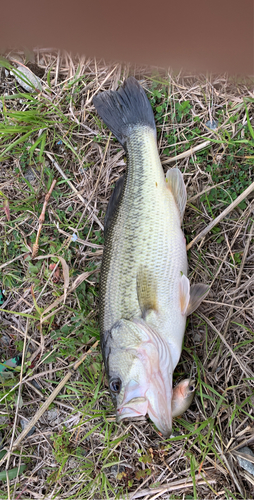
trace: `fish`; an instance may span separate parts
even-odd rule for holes
[[[116,421],[148,415],[164,437],[170,436],[172,428],[173,373],[181,354],[187,315],[194,311],[208,292],[208,286],[201,283],[189,286],[186,241],[181,227],[187,199],[186,189],[181,171],[177,168],[169,169],[165,177],[158,152],[156,127],[152,108],[144,89],[134,77],[128,77],[118,91],[105,91],[94,95],[93,103],[97,113],[125,150],[127,159],[126,174],[118,180],[106,211],[104,230],[104,247],[101,267],[99,307],[100,325],[100,343],[111,396],[116,410]],[[183,398],[179,390],[176,400],[178,408],[183,408]]]
[[[184,379],[176,385],[173,390],[172,403],[172,418],[175,418],[183,414],[190,406],[193,400],[195,391],[195,381],[192,379]]]

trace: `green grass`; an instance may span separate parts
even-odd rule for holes
[[[86,124],[93,134],[82,127],[81,108],[96,88],[94,73],[79,74],[81,66],[75,65],[75,72],[67,82],[63,74],[55,87],[50,68],[43,77],[46,84],[42,94],[22,92],[14,79],[1,94],[2,110],[0,117],[0,160],[4,166],[0,179],[0,206],[8,199],[10,218],[1,209],[0,264],[10,263],[0,269],[0,283],[8,299],[3,316],[1,352],[1,362],[22,351],[27,319],[29,337],[26,341],[23,377],[38,382],[42,398],[24,383],[22,387],[19,414],[30,418],[63,378],[67,367],[72,364],[99,339],[98,316],[99,277],[103,232],[48,158],[47,152],[51,153],[68,178],[87,201],[95,187],[109,132],[96,115],[91,103],[86,106]],[[222,353],[219,369],[226,372],[220,379],[221,370],[211,375],[209,364],[220,349],[220,340],[213,335],[204,321],[196,314],[189,317],[181,361],[175,371],[174,378],[188,376],[193,369],[197,385],[196,398],[189,412],[174,421],[174,438],[162,440],[151,423],[116,424],[99,348],[91,352],[49,408],[58,412],[61,418],[59,424],[50,425],[47,413],[37,426],[36,432],[45,432],[44,456],[31,435],[16,452],[9,465],[11,495],[34,487],[29,478],[38,462],[44,464],[36,474],[44,494],[73,499],[121,498],[147,481],[141,489],[158,487],[173,480],[169,467],[181,477],[192,480],[194,489],[186,491],[186,498],[198,498],[201,491],[195,476],[200,472],[205,477],[206,468],[213,466],[219,484],[205,486],[207,494],[214,495],[224,477],[215,464],[227,471],[221,452],[244,422],[252,423],[253,386],[239,372],[226,351]],[[253,181],[253,156],[254,134],[252,126],[253,100],[246,96],[241,103],[219,96],[214,113],[220,127],[214,132],[207,130],[205,124],[209,118],[208,108],[212,102],[211,95],[206,95],[202,80],[197,95],[205,109],[200,107],[190,93],[183,91],[172,78],[147,73],[145,81],[155,116],[162,160],[181,153],[210,138],[212,146],[198,152],[179,165],[185,175],[189,197],[209,186],[215,187],[188,205],[184,222],[186,240],[190,241],[210,219],[214,218]],[[189,253],[190,276],[193,281],[212,281],[227,249],[223,232],[235,230],[250,202],[246,200],[223,223],[213,229],[203,247],[194,247]],[[16,410],[20,369],[0,378],[0,399],[2,416],[7,416],[0,426],[7,448],[10,442]],[[215,283],[213,300],[223,301],[221,290],[232,291],[242,258],[242,243],[238,243],[229,254],[223,274]],[[112,138],[99,184],[91,202],[98,218],[103,221],[107,200],[112,190],[107,184],[106,169],[107,160],[119,152],[119,144]],[[252,326],[240,316],[234,315],[230,331],[234,352],[243,357],[253,342]],[[70,294],[50,311],[51,316],[39,326],[45,310],[63,294],[64,283],[62,267],[58,264],[59,274],[52,274],[52,265],[59,262],[59,255],[68,263],[71,284],[84,272],[93,273]],[[31,261],[31,248],[35,242],[38,223],[45,197],[55,177],[57,181],[48,205],[40,239],[39,254],[56,256],[37,261]],[[237,489],[228,472],[225,498],[245,498]],[[86,247],[70,237],[74,234],[98,247]],[[109,172],[113,183],[122,172],[123,165]],[[225,312],[218,318],[214,307],[208,316],[218,324]],[[0,498],[8,498],[7,487],[1,485]],[[182,493],[172,492],[170,498],[182,498]],[[43,342],[43,348],[33,360],[33,354]],[[18,419],[15,438],[22,430]],[[16,468],[21,455],[21,465],[19,477]],[[180,459],[170,460],[178,450]],[[215,185],[225,180],[229,181],[219,187]],[[32,378],[41,372],[47,373],[37,378]],[[231,378],[227,379],[227,370],[231,370]],[[201,340],[194,340],[198,331]],[[3,344],[6,336],[10,344]],[[244,339],[238,332],[244,331]]]

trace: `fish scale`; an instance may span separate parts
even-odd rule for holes
[[[187,274],[187,263],[185,242],[181,228],[180,215],[173,195],[167,187],[164,173],[159,158],[155,136],[152,130],[145,127],[135,127],[127,142],[128,162],[128,170],[123,194],[117,211],[106,236],[101,272],[100,297],[100,307],[101,325],[103,332],[111,329],[115,322],[122,318],[129,319],[133,317],[140,317],[142,313],[137,294],[137,277],[139,268],[144,267],[150,271],[151,278],[155,280],[157,292],[157,300],[159,307],[156,317],[151,320],[151,324],[172,343],[174,335],[172,328],[182,323],[183,329],[179,339],[179,330],[176,338],[180,352],[184,330],[184,322],[178,305],[179,301],[179,281],[182,273]]]

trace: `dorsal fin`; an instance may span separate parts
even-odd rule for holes
[[[107,208],[105,216],[104,225],[104,236],[106,236],[106,233],[112,221],[114,214],[116,210],[122,194],[124,185],[125,177],[125,175],[122,175],[117,181],[113,192],[110,198]]]
[[[182,174],[178,168],[174,168],[170,170],[169,169],[166,175],[166,184],[168,188],[172,193],[174,197],[180,213],[181,221],[183,220],[183,217],[187,200],[187,193]]]

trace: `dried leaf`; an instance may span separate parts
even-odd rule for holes
[[[35,90],[40,91],[42,90],[41,82],[39,78],[28,68],[25,66],[17,66],[19,67],[15,70],[11,71],[11,75],[12,73],[19,84],[20,84],[22,88],[29,92],[31,92]]]
[[[15,398],[16,402],[15,400],[16,404],[18,403],[18,408],[21,409],[23,405],[23,399],[21,395],[20,396],[20,397]]]
[[[58,282],[60,278],[60,271],[59,267],[56,268],[57,265],[52,263],[52,264],[49,265],[49,268],[52,272],[55,269],[53,280],[53,282]]]
[[[240,466],[253,476],[254,476],[254,455],[252,451],[249,447],[245,446],[246,447],[239,448],[235,454],[237,459]]]

